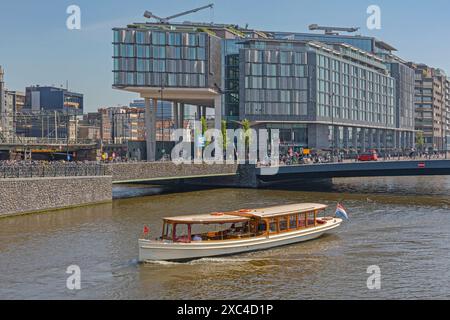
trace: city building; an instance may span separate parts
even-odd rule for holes
[[[83,115],[83,94],[68,91],[67,89],[44,86],[33,86],[26,88],[25,107],[26,110],[31,112],[48,111],[56,111],[70,114]]]
[[[9,94],[8,94],[5,86],[4,77],[4,71],[0,65],[0,140],[10,138],[14,133],[14,128],[13,105],[13,97]]]
[[[331,150],[335,148],[362,151],[370,149],[411,149],[414,145],[413,69],[392,53],[396,48],[370,37],[271,32],[246,29],[233,25],[204,24],[200,23],[141,23],[114,29],[114,71],[114,88],[139,93],[145,100],[148,113],[147,125],[149,129],[147,143],[149,160],[154,160],[156,126],[155,107],[163,92],[164,100],[174,103],[174,121],[179,127],[182,111],[187,104],[214,109],[215,127],[219,128],[223,118],[231,126],[245,119],[251,120],[255,128],[269,128],[280,129],[282,147],[302,147]]]
[[[424,145],[421,147],[426,150],[444,150],[447,144],[448,126],[448,102],[446,89],[448,85],[448,79],[443,71],[423,64],[410,63],[410,66],[415,69],[415,124],[416,130],[422,132]]]

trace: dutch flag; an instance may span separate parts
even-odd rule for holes
[[[350,220],[349,219],[348,215],[343,205],[339,203],[337,205],[335,216],[336,214],[336,217],[341,218],[346,220]]]

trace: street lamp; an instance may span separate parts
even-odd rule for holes
[[[334,105],[333,98],[337,95],[333,92],[329,92],[328,94],[329,98],[329,103],[331,110],[331,122],[332,126],[331,133],[332,141],[331,145],[332,155],[332,162],[334,162],[335,150],[335,138],[334,117]],[[331,90],[331,85],[330,88]]]

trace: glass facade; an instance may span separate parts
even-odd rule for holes
[[[140,87],[144,86],[185,87],[205,87],[207,82],[207,63],[208,39],[205,33],[198,33],[126,29],[115,29],[113,44],[114,48],[113,59],[114,86],[135,86]]]
[[[269,47],[265,48],[260,47],[261,43],[256,43],[256,45],[241,50],[241,66],[244,70],[241,78],[245,92],[243,98],[244,111],[245,115],[249,115],[262,117],[269,116],[306,116],[308,108],[308,77],[307,52],[302,52],[273,48]]]
[[[363,123],[364,122],[391,127],[395,126],[395,82],[392,77],[360,64],[358,64],[323,53],[317,53],[316,58],[317,92],[317,118],[333,118],[336,120],[344,120]]]

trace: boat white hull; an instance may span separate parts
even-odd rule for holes
[[[223,256],[268,249],[281,246],[312,240],[320,237],[325,233],[340,226],[343,220],[335,218],[323,225],[307,229],[273,235],[266,237],[258,237],[239,240],[217,241],[206,241],[186,243],[178,243],[153,241],[143,239],[139,240],[139,262],[152,261],[173,261],[192,260],[201,258]]]

